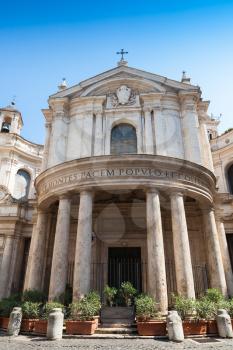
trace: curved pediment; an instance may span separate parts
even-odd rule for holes
[[[118,75],[118,76],[107,79],[103,81],[98,82],[88,87],[82,91],[78,95],[83,97],[86,96],[101,96],[111,94],[115,92],[120,86],[125,85],[130,87],[134,91],[138,94],[143,93],[152,93],[150,92],[159,93],[165,93],[166,89],[160,84],[155,82],[146,80],[138,77],[134,77]]]
[[[176,93],[181,90],[188,91],[195,91],[200,90],[198,86],[187,84],[166,78],[162,76],[126,66],[120,66],[90,78],[62,91],[60,91],[49,97],[77,97],[81,96],[85,97],[90,96],[103,96],[113,92],[122,85],[127,85],[138,93],[157,93],[174,92]]]

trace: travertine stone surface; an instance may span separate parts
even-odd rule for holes
[[[167,293],[166,271],[165,264],[163,234],[161,216],[160,204],[159,195],[156,190],[149,190],[147,193],[147,240],[148,262],[148,291],[151,295],[155,297],[156,301],[158,302],[159,308],[163,313],[166,312],[168,304]]]
[[[148,154],[154,154],[154,147],[153,136],[153,132],[152,123],[151,114],[150,110],[146,110],[144,113],[145,123],[145,153]]]
[[[63,331],[64,315],[61,308],[54,308],[50,314],[49,314],[47,330],[47,339],[52,340],[58,340],[62,339]]]
[[[195,92],[193,95],[185,92],[180,93],[181,102],[182,108],[181,106],[182,120],[182,131],[184,145],[185,155],[185,159],[192,161],[199,164],[202,164],[202,160],[201,153],[202,152],[200,144],[200,136],[199,123],[197,111],[197,106]]]
[[[1,266],[0,271],[0,300],[4,297],[6,297],[8,293],[8,284],[10,268],[11,264],[11,260],[13,249],[14,240],[13,237],[9,236],[7,236],[5,240],[5,244],[3,254]]]
[[[21,324],[22,318],[22,311],[21,307],[14,307],[10,315],[8,327],[7,331],[7,335],[12,336],[18,336],[18,335],[20,331]]]
[[[70,233],[70,205],[71,207],[70,199],[66,197],[61,197],[59,203],[58,213],[57,220],[55,237],[53,253],[52,265],[50,281],[49,296],[49,300],[54,300],[59,298],[65,291],[66,283],[67,279],[68,259],[69,231]]]
[[[225,230],[223,222],[222,222],[219,220],[217,220],[218,235],[219,239],[221,252],[224,268],[226,281],[227,285],[228,295],[232,297],[233,295],[233,276],[231,264],[228,247],[227,243]]]
[[[90,291],[91,273],[91,252],[92,230],[92,217],[93,197],[93,193],[90,191],[85,191],[85,190],[80,193],[80,200],[78,220],[78,225],[76,242],[75,261],[74,270],[73,293],[73,299],[76,300],[86,294]]]
[[[203,209],[203,214],[205,229],[207,253],[208,267],[209,276],[210,280],[210,284],[211,288],[216,288],[220,290],[226,297],[227,293],[227,288],[224,270],[219,241],[214,212],[212,208]]]
[[[46,242],[46,232],[48,213],[40,210],[39,209],[37,218],[37,222],[34,229],[29,253],[30,265],[27,266],[26,278],[26,282],[24,288],[25,289],[31,289],[42,290],[42,279],[44,266],[44,262]]]
[[[174,311],[168,311],[168,315],[166,320],[167,322],[167,326],[168,336],[169,340],[171,340],[175,342],[180,342],[184,341],[184,335],[182,322],[181,318],[176,311],[172,310]]]
[[[217,315],[216,317],[218,332],[220,337],[225,338],[233,338],[233,333],[232,328],[231,319],[229,315],[226,310],[222,309],[220,309],[217,311]]]
[[[174,250],[175,268],[176,274],[177,290],[179,294],[191,298],[195,298],[194,282],[193,277],[190,249],[189,239],[187,227],[183,196],[182,193],[175,193],[175,192],[171,194],[171,208],[172,222],[173,240]]]

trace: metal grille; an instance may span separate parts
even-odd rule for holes
[[[127,281],[131,282],[134,287],[140,292],[142,291],[142,276],[141,259],[134,257],[125,258],[123,257],[110,257],[109,259],[108,270],[108,284],[112,287],[120,288],[122,282],[126,282]]]
[[[102,298],[104,286],[108,283],[112,285],[120,286],[121,282],[126,281],[131,281],[137,290],[144,292],[147,292],[147,264],[143,263],[137,258],[129,258],[124,261],[124,258],[117,258],[114,263],[110,261],[109,264],[103,263],[93,263],[91,267],[91,289],[99,292]],[[193,265],[193,272],[196,296],[197,298],[203,295],[208,288],[208,278],[206,266],[198,265]],[[175,267],[173,262],[166,262],[166,269],[167,285],[169,306],[172,303],[171,294],[177,292],[176,283]],[[73,283],[74,264],[71,261],[68,266],[68,283],[71,287]],[[113,280],[109,280],[109,278],[113,278]]]

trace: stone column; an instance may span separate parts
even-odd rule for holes
[[[191,298],[195,298],[195,294],[193,274],[189,241],[186,219],[184,204],[183,195],[182,193],[171,193],[171,208],[172,222],[173,240],[174,252],[175,266],[176,276],[177,290],[178,294]]]
[[[69,242],[70,222],[70,218],[71,200],[65,196],[62,196],[59,201],[59,206],[58,211],[54,245],[52,263],[49,292],[49,300],[54,300],[59,298],[65,291],[67,279],[68,263],[68,250]]]
[[[103,154],[102,150],[103,134],[103,122],[102,113],[100,112],[99,111],[96,115],[95,135],[94,151],[94,155],[97,156],[99,156]]]
[[[49,152],[49,148],[51,133],[51,122],[46,122],[45,125],[46,131],[45,142],[43,155],[42,164],[42,171],[43,171],[48,168],[47,167]]]
[[[144,141],[145,149],[145,153],[148,154],[154,154],[153,134],[151,115],[151,111],[150,110],[146,110],[144,111],[145,125],[145,139],[144,137],[145,143]]]
[[[163,234],[162,225],[160,205],[159,195],[156,190],[148,190],[147,195],[147,241],[148,263],[148,288],[149,294],[156,298],[157,303],[158,301],[160,311],[164,313],[167,311],[168,304],[167,293],[166,272],[164,250]]]
[[[19,249],[20,237],[18,234],[16,237],[16,234],[13,238],[13,247],[12,251],[11,258],[10,268],[8,272],[8,286],[6,291],[6,295],[8,296],[12,293],[14,293],[16,292],[14,282],[14,277],[16,269],[17,260],[17,256],[19,252]]]
[[[84,190],[80,194],[80,201],[79,208],[78,223],[76,243],[75,260],[74,269],[73,292],[73,300],[77,300],[78,298],[82,297],[90,291],[91,271],[91,253],[92,231],[92,215],[93,199],[93,195],[91,191]]]
[[[211,151],[210,142],[209,143],[207,128],[205,122],[206,121],[201,118],[200,119],[200,131],[202,147],[203,165],[209,169],[213,172],[214,172],[213,159]]]
[[[37,221],[33,228],[32,238],[31,241],[27,269],[26,273],[24,290],[27,289],[31,289],[42,290],[42,281],[44,261],[45,252],[46,244],[46,237],[47,229],[46,231],[47,223],[47,213],[41,210],[38,210]]]
[[[9,276],[9,274],[11,266],[11,259],[13,250],[14,242],[14,237],[12,236],[7,236],[5,239],[4,251],[3,252],[1,267],[0,272],[0,300],[3,298],[8,296]]]
[[[205,230],[205,236],[207,249],[208,271],[209,276],[210,280],[210,287],[219,289],[223,295],[227,296],[227,289],[225,276],[223,264],[220,247],[214,212],[213,208],[203,209],[203,214]]]
[[[47,168],[51,167],[66,161],[66,151],[67,147],[68,129],[69,117],[67,108],[68,102],[68,98],[64,97],[64,98],[55,99],[50,101],[50,105],[52,109],[53,117],[50,136],[49,149],[48,159],[47,164]]]
[[[180,92],[181,102],[181,114],[182,118],[181,122],[182,126],[182,130],[184,146],[185,159],[199,164],[202,164],[201,154],[200,139],[199,123],[197,111],[197,106],[196,102],[197,96],[184,92]]]
[[[226,235],[225,231],[224,224],[219,218],[217,221],[218,234],[220,245],[221,252],[223,263],[225,274],[226,282],[227,284],[228,294],[231,298],[233,295],[233,276],[230,258],[227,242]]]

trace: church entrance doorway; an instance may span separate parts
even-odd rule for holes
[[[119,288],[123,282],[129,281],[136,288],[138,292],[142,292],[142,277],[141,254],[141,247],[113,247],[108,249],[108,282],[109,286]]]

